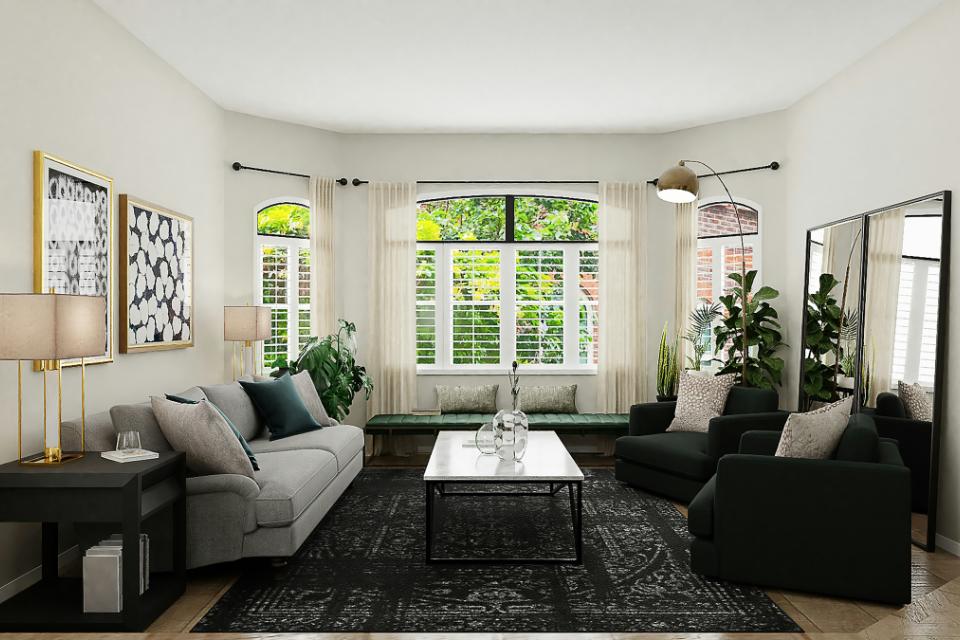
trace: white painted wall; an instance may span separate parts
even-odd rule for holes
[[[789,137],[786,248],[787,277],[798,293],[803,279],[804,232],[807,227],[943,189],[960,190],[960,121],[956,116],[960,88],[952,64],[960,58],[960,3],[950,0],[818,89],[788,112]],[[960,392],[960,374],[948,368],[945,393],[946,406],[941,445],[941,467],[938,533],[954,541],[960,540],[960,432],[956,431],[960,404],[952,399]],[[949,321],[949,360],[960,351],[960,317],[952,314]],[[801,301],[795,294],[785,309],[792,324],[792,337],[799,333]],[[960,297],[960,265],[955,258],[951,271],[954,305]],[[790,371],[796,374],[798,354],[792,351]],[[954,223],[952,238],[960,238],[960,228]],[[791,388],[795,400],[795,376]]]
[[[219,380],[222,374],[223,235],[223,112],[213,103],[92,3],[74,0],[52,0],[41,2],[3,2],[0,48],[0,190],[3,194],[3,232],[0,236],[0,292],[33,291],[33,189],[32,150],[41,149],[113,177],[116,193],[130,193],[188,215],[195,219],[195,347],[190,350],[117,355],[114,363],[88,367],[88,410],[96,413],[115,404],[142,400],[149,394],[178,390],[193,384]],[[0,524],[0,585],[29,570],[39,562],[39,528],[35,526]],[[0,461],[16,459],[16,366],[0,361]],[[38,426],[40,376],[25,372],[26,428]],[[65,417],[79,416],[79,371],[64,372]],[[39,436],[29,442],[39,448]]]

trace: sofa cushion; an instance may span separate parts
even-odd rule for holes
[[[205,396],[223,412],[237,428],[241,434],[248,442],[258,436],[263,430],[263,422],[250,398],[237,381],[226,384],[200,387]]]
[[[255,511],[258,525],[264,527],[284,527],[295,521],[337,475],[337,465],[335,456],[329,452],[317,449],[265,452],[257,454],[261,469],[254,476],[260,486],[260,493],[256,499]]]
[[[714,474],[716,467],[715,461],[707,454],[708,437],[706,433],[694,432],[671,432],[639,436],[625,436],[617,439],[615,449],[616,457],[663,471],[697,480],[706,480]]]
[[[240,384],[251,399],[270,432],[270,439],[275,440],[318,429],[323,427],[310,414],[289,375],[285,374],[276,379],[263,382],[249,382],[241,380]]]
[[[712,538],[714,526],[714,510],[716,490],[716,475],[715,473],[688,505],[688,528],[691,534],[703,538]]]
[[[136,404],[118,405],[111,408],[110,413],[115,432],[131,430],[139,432],[141,441],[141,447],[150,451],[163,452],[172,450],[171,446],[161,429],[150,402]],[[114,442],[110,449],[115,449],[115,434]]]
[[[316,422],[322,426],[328,426],[338,424],[336,420],[331,419],[322,403],[315,385],[308,371],[302,371],[290,377],[297,392],[311,416]]]
[[[277,440],[263,438],[249,442],[253,451],[257,454],[269,452],[317,449],[331,453],[337,458],[338,470],[344,469],[351,460],[364,448],[364,434],[362,429],[348,425],[334,425],[317,430],[295,435]]]
[[[227,415],[214,404],[206,400],[207,403],[218,412],[233,432],[248,458],[254,470],[259,470],[259,466],[255,456],[249,445],[232,422]],[[166,399],[176,402],[187,404],[197,404],[203,400],[194,400],[187,397],[171,394],[166,394]]]

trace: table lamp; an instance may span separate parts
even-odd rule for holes
[[[234,352],[232,360],[233,378],[237,379],[237,347],[239,346],[240,373],[241,377],[245,371],[245,351],[249,348],[252,353],[252,361],[254,372],[256,372],[256,351],[252,343],[272,338],[271,321],[271,308],[263,306],[224,306],[224,341],[234,341]]]
[[[83,358],[104,353],[106,338],[106,299],[100,296],[24,293],[1,293],[0,298],[0,360],[16,360],[18,364],[17,388],[18,400],[18,461],[22,464],[58,464],[83,457],[85,426],[85,364]],[[23,458],[23,427],[22,360],[38,360],[42,362],[43,384],[43,453]],[[63,453],[61,448],[62,412],[62,359],[81,358],[81,452]],[[47,440],[47,373],[57,371],[57,439],[55,447]]]

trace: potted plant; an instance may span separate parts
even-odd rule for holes
[[[678,341],[675,337],[672,345],[667,342],[667,324],[665,323],[661,336],[658,354],[657,373],[657,402],[676,400],[677,385],[679,378],[679,354]]]
[[[703,304],[691,311],[689,318],[690,326],[684,339],[692,344],[694,355],[687,357],[689,369],[697,371],[701,370],[703,359],[709,348],[709,332],[714,322],[722,316],[722,307],[718,302],[711,305]]]
[[[363,391],[367,400],[373,388],[373,381],[366,372],[365,367],[356,364],[355,324],[340,319],[338,332],[322,338],[311,336],[296,359],[286,364],[287,370],[293,372],[308,371],[322,402],[330,416],[338,420],[345,418],[357,393]],[[274,362],[283,367],[283,362]],[[275,372],[271,375],[283,375]]]
[[[831,402],[837,399],[837,382],[834,365],[825,363],[825,359],[828,354],[835,355],[840,336],[841,324],[841,311],[833,291],[839,283],[831,273],[822,273],[819,278],[817,291],[807,295],[807,317],[805,329],[805,345],[803,357],[803,388],[808,410],[814,402]]]
[[[785,344],[782,339],[777,311],[767,302],[779,296],[779,291],[769,286],[760,287],[756,292],[751,291],[758,271],[752,270],[745,274],[737,273],[728,274],[735,284],[730,294],[719,296],[725,312],[722,322],[714,329],[715,343],[715,353],[725,352],[727,358],[717,375],[737,373],[736,384],[753,387],[773,389],[781,383],[784,361],[776,354]],[[744,341],[744,329],[748,337]],[[746,341],[747,349],[743,349]]]

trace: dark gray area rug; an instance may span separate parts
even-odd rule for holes
[[[690,570],[686,521],[669,501],[623,485],[607,470],[584,470],[584,565],[427,565],[424,561],[424,489],[421,470],[364,470],[287,566],[275,569],[264,562],[248,562],[239,580],[192,630],[196,632],[562,632],[801,632],[800,628],[758,588],[705,579]],[[504,556],[571,555],[573,535],[567,493],[549,497],[446,497],[439,499],[437,556]]]

